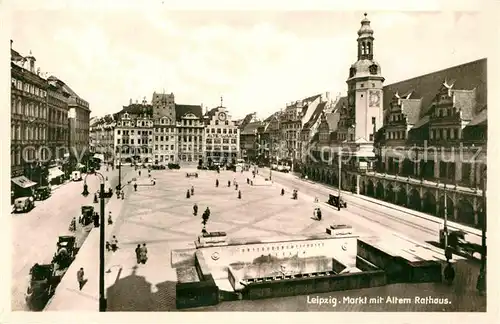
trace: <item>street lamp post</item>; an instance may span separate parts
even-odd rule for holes
[[[481,226],[482,234],[481,241],[482,245],[481,256],[481,266],[479,275],[477,281],[477,290],[482,294],[486,289],[486,256],[487,252],[486,237],[486,224],[487,226],[486,211],[487,207],[486,200],[486,181],[487,183],[486,174],[486,168],[482,171],[481,177],[483,181],[482,196],[483,200],[481,218]]]
[[[341,207],[340,208],[341,188],[341,164],[342,160],[341,156],[342,152],[342,148],[341,147],[339,148],[338,169],[339,174],[338,179],[339,177],[338,186],[338,211],[340,211]]]
[[[445,254],[448,247],[448,237],[447,218],[447,197],[446,188],[446,184],[445,182],[443,191],[444,193],[444,221],[443,228],[444,236],[444,240]]]
[[[105,177],[99,172],[95,171],[94,175],[98,176],[100,180],[100,229],[99,252],[99,311],[102,312],[106,311],[105,286],[104,287],[105,265],[105,201],[104,195],[105,189]],[[82,193],[85,197],[88,192],[86,181],[86,179],[89,174],[87,173],[84,179],[84,192]]]

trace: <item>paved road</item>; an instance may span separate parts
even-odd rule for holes
[[[442,227],[442,222],[438,221],[431,221],[391,208],[375,204],[347,192],[342,198],[349,204],[347,210],[342,210],[339,214],[345,213],[349,217],[349,221],[356,222],[358,226],[369,225],[405,234],[406,236],[421,242],[426,241],[437,241],[439,236],[439,231]],[[300,179],[294,175],[272,171],[272,176],[273,180],[291,188],[298,189],[299,193],[304,193],[308,195],[317,197],[322,201],[328,201],[328,195],[332,193],[337,194],[337,189],[329,186]],[[470,234],[468,238],[473,243],[481,244],[481,236]],[[269,177],[269,169],[264,168],[259,171],[261,176]],[[336,208],[330,207],[333,211]]]
[[[50,263],[56,248],[57,236],[69,234],[68,228],[72,218],[79,216],[81,205],[93,205],[93,195],[82,197],[83,182],[69,182],[54,191],[51,197],[44,201],[36,201],[34,209],[27,213],[19,214],[12,214],[12,242],[13,246],[12,255],[12,266],[11,307],[13,311],[23,311],[28,310],[25,304],[24,297],[27,288],[29,277],[29,269],[36,263]],[[94,192],[99,189],[99,178],[95,176],[87,176],[88,192]],[[109,178],[110,185],[114,188],[118,182],[118,170],[106,172],[103,167],[101,173]],[[124,168],[122,173],[126,173],[128,169]]]
[[[318,222],[311,219],[314,206],[313,197],[321,193],[321,189],[315,189],[316,185],[304,184],[300,181],[283,179],[283,186],[290,185],[284,198],[279,195],[282,184],[275,183],[271,186],[248,186],[245,179],[252,175],[248,172],[242,174],[224,171],[219,175],[209,171],[199,171],[199,178],[186,178],[185,173],[191,170],[182,169],[177,171],[153,171],[153,176],[158,180],[155,187],[141,187],[126,198],[126,205],[114,232],[120,242],[120,249],[108,260],[108,267],[112,270],[106,281],[109,311],[158,311],[175,310],[175,294],[176,272],[170,266],[170,253],[172,249],[191,247],[201,229],[201,213],[208,205],[211,210],[211,216],[206,229],[210,231],[225,231],[231,237],[251,237],[314,233],[323,232],[329,224],[338,223],[352,224],[361,234],[380,235],[389,230],[397,230],[416,240],[434,239],[437,234],[431,233],[427,227],[422,228],[375,213],[376,207],[371,203],[363,201],[358,209],[352,208],[339,212],[332,208],[324,207],[323,222]],[[260,301],[243,301],[221,304],[204,310],[236,311],[319,310],[350,310],[355,311],[368,310],[458,311],[485,310],[486,299],[477,295],[472,287],[476,271],[468,269],[468,280],[449,288],[439,284],[407,285],[394,285],[360,291],[329,293],[321,296],[417,296],[445,296],[453,300],[449,305],[421,305],[411,304],[396,306],[383,306],[344,305],[338,308],[309,305],[305,296],[271,299]],[[134,251],[138,243],[148,244],[149,259],[146,265],[136,265]],[[237,191],[227,187],[227,180],[233,181],[234,176],[240,185],[243,199],[237,199]],[[299,200],[290,200],[291,186],[299,188]],[[195,188],[195,195],[188,200],[185,192],[192,184]],[[196,201],[200,211],[198,217],[192,216],[192,206]],[[391,210],[389,215],[411,219],[403,213]],[[216,177],[220,182],[219,189],[214,186]],[[377,217],[378,223],[371,221],[372,217]]]

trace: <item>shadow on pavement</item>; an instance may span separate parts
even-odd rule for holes
[[[154,293],[152,284],[146,281],[145,277],[136,275],[137,267],[134,267],[132,274],[126,277],[118,279],[114,284],[107,289],[107,311],[120,311],[124,312],[129,311],[176,311],[175,300],[175,292],[176,282],[168,281],[157,284]]]

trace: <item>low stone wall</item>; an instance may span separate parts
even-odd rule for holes
[[[176,286],[176,306],[178,309],[199,307],[215,305],[219,303],[219,290],[200,250],[195,252],[195,268],[201,281],[197,282],[177,283]]]
[[[323,276],[298,278],[283,280],[258,282],[247,285],[243,291],[243,299],[257,299],[281,297],[320,293],[334,291],[341,291],[346,290],[368,288],[386,285],[386,277],[384,271],[379,270],[374,271]]]
[[[411,283],[434,282],[440,282],[441,280],[442,266],[440,261],[425,261],[411,262],[399,256],[395,256],[383,251],[376,247],[368,243],[358,239],[357,252],[357,265],[359,257],[360,265],[366,265],[366,261],[385,271],[388,283]]]

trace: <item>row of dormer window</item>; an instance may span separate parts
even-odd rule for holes
[[[402,130],[404,131],[390,131],[386,132],[385,137],[386,135],[386,139],[391,140],[396,140],[405,139],[406,137],[406,131]]]
[[[41,89],[36,86],[23,81],[12,78],[11,81],[12,83],[12,87],[25,92],[44,98],[47,96],[47,92],[45,90]]]
[[[448,140],[459,139],[459,135],[460,133],[458,128],[442,128],[438,129],[431,129],[430,132],[430,139],[433,140]]]

